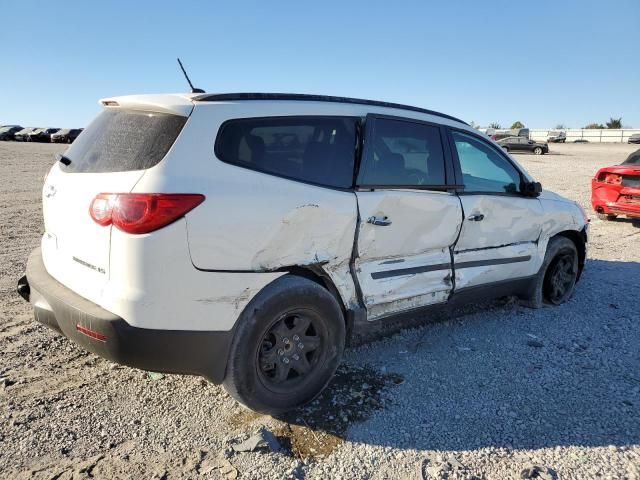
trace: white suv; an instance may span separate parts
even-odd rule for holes
[[[258,412],[281,412],[310,401],[326,386],[338,365],[349,334],[398,314],[451,302],[515,295],[533,307],[567,301],[584,265],[588,221],[575,203],[545,191],[498,145],[454,117],[418,108],[381,102],[332,97],[285,94],[180,94],[118,97],[100,101],[105,110],[88,126],[48,173],[43,190],[45,232],[40,246],[29,258],[26,274],[19,282],[18,291],[34,305],[35,317],[93,353],[123,364],[148,370],[201,375],[224,386],[239,401]]]

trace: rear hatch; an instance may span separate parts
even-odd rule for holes
[[[109,265],[111,226],[101,226],[94,222],[89,213],[90,206],[97,193],[129,193],[147,169],[159,163],[172,146],[187,120],[186,116],[120,108],[107,108],[87,127],[52,168],[45,182],[43,190],[43,209],[45,232],[42,242],[43,259],[48,272],[60,282],[86,298],[98,303],[103,287],[109,279]]]

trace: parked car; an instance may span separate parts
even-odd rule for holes
[[[51,135],[51,143],[72,143],[82,131],[84,129],[61,129]]]
[[[51,140],[51,134],[55,133],[60,130],[57,128],[41,128],[31,132],[28,136],[28,141],[43,142],[49,143]]]
[[[502,139],[515,136],[516,137],[522,137],[528,140],[530,136],[530,130],[527,128],[515,128],[517,129],[501,130],[494,130],[490,137],[495,141],[502,140]]]
[[[185,94],[105,98],[102,111],[50,169],[43,188],[44,233],[40,247],[33,251],[17,291],[34,306],[35,318],[88,350],[113,361],[152,371],[201,375],[224,386],[233,397],[255,411],[277,413],[308,403],[326,386],[338,366],[349,335],[403,314],[453,303],[515,294],[532,307],[566,302],[583,270],[588,222],[578,204],[547,191],[493,141],[455,117],[410,106],[347,98],[288,94]]]
[[[622,164],[603,168],[598,171],[592,180],[592,195],[591,199],[593,208],[602,220],[612,220],[621,215],[633,218],[640,218],[640,149],[628,157]]]
[[[28,127],[21,130],[20,130],[14,134],[14,140],[19,141],[27,141],[28,137],[29,134],[35,130],[37,129],[32,127]]]
[[[512,137],[514,136],[502,139],[497,142],[502,148],[508,152],[517,152],[528,151],[538,155],[547,154],[549,150],[547,143],[541,143],[521,137]]]
[[[22,130],[22,126],[7,126],[0,128],[0,140],[6,141],[7,140],[14,140],[14,135],[18,132]]]
[[[640,134],[632,134],[628,139],[628,143],[631,144],[640,144]]]
[[[563,131],[552,131],[548,133],[547,139],[547,143],[565,143],[566,141],[566,133]]]

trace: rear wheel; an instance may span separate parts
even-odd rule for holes
[[[599,212],[598,211],[597,216],[600,220],[607,221],[615,220],[617,217],[617,215],[613,214],[607,214],[603,212]]]
[[[542,148],[540,147],[535,147],[533,151],[533,153],[537,155],[541,155],[543,152]]]
[[[510,151],[508,147],[504,146],[502,148],[507,152],[509,152]]]
[[[246,407],[262,413],[277,414],[303,405],[314,399],[327,385],[339,364],[345,343],[345,324],[341,308],[332,294],[312,280],[288,274],[267,286],[247,306],[240,317],[231,348],[224,385],[227,392]]]

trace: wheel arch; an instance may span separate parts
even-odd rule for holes
[[[338,289],[329,275],[324,270],[321,265],[307,265],[305,266],[294,266],[284,267],[279,270],[286,272],[291,275],[298,276],[313,281],[327,290],[336,300],[342,311],[346,329],[346,343],[349,344],[354,329],[355,315],[354,310],[346,307]]]

